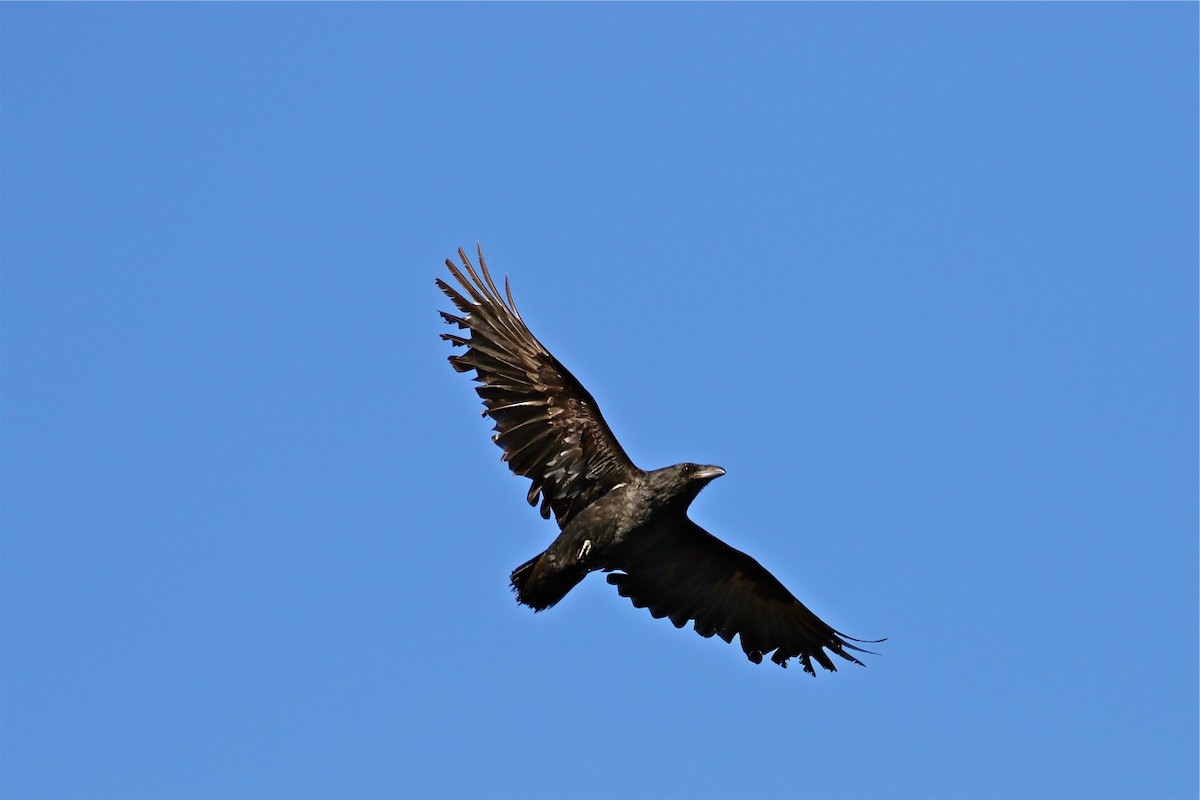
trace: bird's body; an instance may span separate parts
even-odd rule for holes
[[[755,560],[710,535],[687,517],[687,509],[703,487],[725,471],[718,467],[686,463],[644,472],[631,462],[605,423],[593,398],[564,366],[531,334],[517,311],[506,281],[503,298],[492,280],[480,251],[481,278],[462,250],[458,250],[468,277],[448,259],[446,264],[466,294],[439,279],[437,283],[465,317],[440,312],[446,321],[472,333],[469,338],[443,333],[443,338],[467,350],[449,359],[457,371],[475,370],[486,413],[496,421],[495,440],[513,472],[533,480],[527,498],[546,517],[553,513],[561,531],[549,548],[512,571],[511,580],[518,601],[539,612],[554,605],[591,572],[602,569],[621,594],[657,618],[668,617],[678,628],[690,621],[701,636],[717,635],[729,643],[736,634],[747,657],[758,664],[767,653],[781,667],[796,656],[811,675],[813,659],[827,670],[836,670],[825,649],[846,660],[861,664],[849,651],[865,652],[818,618]]]
[[[548,549],[513,572],[512,583],[520,601],[539,611],[554,605],[590,571],[619,569],[642,549],[650,548],[676,525],[680,515],[685,514],[688,505],[705,483],[725,473],[718,467],[684,464],[647,473],[641,471],[628,483],[618,485],[587,507],[569,522]]]

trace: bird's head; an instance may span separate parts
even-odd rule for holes
[[[651,472],[650,477],[657,490],[662,496],[671,498],[676,501],[682,501],[685,505],[690,503],[709,482],[725,474],[725,470],[719,466],[682,463]]]
[[[714,479],[722,476],[726,473],[723,468],[713,465],[700,465],[692,463],[686,463],[678,465],[683,473],[690,482],[699,482],[701,487]]]

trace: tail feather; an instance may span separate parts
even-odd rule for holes
[[[587,575],[588,569],[578,564],[557,568],[544,558],[547,553],[540,553],[513,570],[510,576],[510,583],[519,603],[526,605],[537,611],[547,610],[558,602]]]
[[[519,603],[532,574],[534,567],[543,554],[540,553],[513,570],[510,576],[510,585],[512,589],[517,596]]]

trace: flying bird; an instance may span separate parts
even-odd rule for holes
[[[691,622],[702,637],[718,636],[730,644],[736,635],[748,660],[760,664],[765,656],[784,668],[794,656],[812,676],[814,661],[828,671],[837,671],[830,654],[861,665],[853,653],[871,653],[855,645],[884,641],[854,639],[823,622],[754,559],[708,533],[686,516],[689,505],[708,483],[726,473],[718,466],[684,463],[646,472],[633,464],[609,428],[590,392],[532,335],[515,306],[506,276],[503,296],[490,275],[480,247],[478,272],[461,248],[462,270],[447,258],[446,264],[458,288],[439,278],[436,283],[462,315],[439,312],[444,321],[470,334],[444,333],[441,338],[466,350],[448,358],[456,372],[476,371],[477,391],[495,425],[494,439],[511,471],[532,481],[526,498],[547,520],[552,513],[561,531],[549,548],[516,568],[509,577],[518,602],[540,612],[553,606],[592,571],[605,571],[609,582],[638,608],[647,608],[654,618],[667,618],[678,628]]]

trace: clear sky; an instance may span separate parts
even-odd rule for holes
[[[408,5],[4,4],[0,9],[3,303],[0,786],[4,798],[831,798],[1188,798],[1197,796],[1197,4]],[[831,625],[861,638],[889,637],[867,664],[817,676],[747,662],[738,649],[649,618],[594,575],[552,611],[536,615],[512,601],[508,571],[548,545],[556,530],[525,505],[526,482],[506,472],[468,378],[449,369],[434,280],[447,256],[478,241],[512,288],[530,327],[590,388],[631,457],[647,469],[689,459],[727,468],[692,507],[695,520],[765,564]]]

